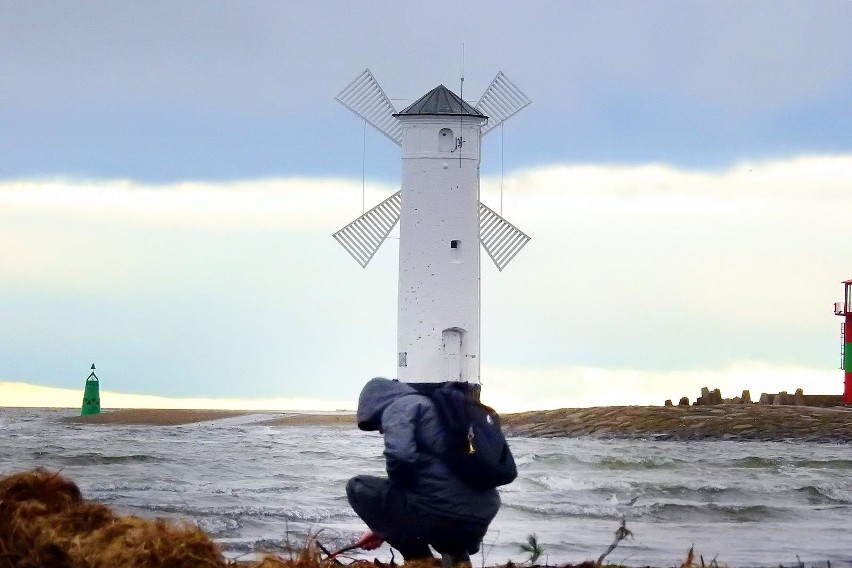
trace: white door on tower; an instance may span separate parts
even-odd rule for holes
[[[443,330],[442,334],[445,369],[445,374],[444,381],[463,381],[462,364],[462,331],[454,328]]]

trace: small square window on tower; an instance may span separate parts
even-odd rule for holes
[[[450,248],[452,249],[456,249],[460,248],[460,240],[451,240],[450,244]]]

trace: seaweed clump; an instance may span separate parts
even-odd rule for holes
[[[36,568],[40,567],[63,568],[193,568],[226,566],[219,547],[202,531],[190,523],[117,515],[105,505],[85,500],[76,484],[56,473],[41,469],[0,477],[0,568]]]

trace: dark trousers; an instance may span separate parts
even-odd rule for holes
[[[405,491],[391,484],[388,479],[365,475],[350,478],[346,488],[349,503],[362,520],[375,532],[401,553],[404,559],[431,558],[430,544],[439,553],[452,555],[457,563],[469,561],[469,554],[477,552],[487,529],[487,524],[444,516],[417,506],[407,498]]]

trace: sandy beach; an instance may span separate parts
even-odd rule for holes
[[[71,416],[62,418],[63,422],[82,424],[143,425],[162,426],[171,426],[219,420],[243,416],[257,417],[250,422],[259,424],[276,426],[323,425],[335,425],[355,427],[354,413],[303,413],[299,412],[287,413],[276,411],[256,411],[201,409],[105,409],[99,414],[84,416]],[[263,415],[269,415],[266,420]]]
[[[243,415],[249,413],[242,411],[225,410],[185,409],[180,410],[170,409],[116,409],[112,410],[105,410],[98,414],[83,416],[75,416],[63,418],[63,421],[71,423],[88,424],[144,425],[157,425],[168,426],[223,419]]]
[[[349,427],[353,428],[357,427],[354,413],[337,413],[333,414],[293,414],[261,422],[261,424],[273,426],[295,426],[318,425],[341,426]]]

